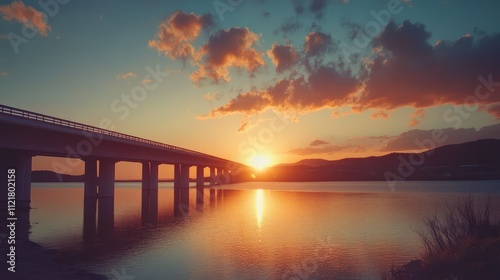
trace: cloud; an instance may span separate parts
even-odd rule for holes
[[[429,44],[428,40],[431,35],[425,28],[423,24],[404,21],[399,27],[391,21],[373,42],[373,51],[376,56],[367,66],[367,71],[363,77],[365,82],[364,90],[357,103],[358,109],[376,108],[390,110],[405,106],[412,106],[418,108],[422,108],[445,104],[465,104],[467,99],[474,95],[477,87],[482,83],[481,95],[485,96],[488,90],[494,86],[498,87],[500,77],[500,33],[485,35],[479,38],[475,38],[467,34],[452,42],[440,41],[433,45]],[[482,104],[499,103],[500,95],[492,94],[488,97],[478,101]],[[483,82],[477,79],[482,76]]]
[[[164,22],[160,24],[158,31],[154,39],[148,42],[148,46],[157,50],[172,59],[177,59],[179,58],[185,60],[194,56],[195,50],[191,43],[198,37],[203,29],[208,29],[215,25],[211,14],[206,14],[199,16],[192,13],[188,14],[181,11],[178,11],[173,14]]]
[[[303,5],[302,1],[298,0],[293,0],[292,3],[294,7],[294,10],[297,16],[299,16],[303,14],[305,10],[304,6]]]
[[[6,71],[0,71],[0,77],[3,77],[8,76],[8,72]]]
[[[300,57],[294,49],[292,45],[281,45],[273,44],[271,49],[267,51],[267,54],[271,59],[273,63],[276,67],[276,72],[280,73],[291,68]]]
[[[498,119],[500,119],[500,103],[499,103],[491,105],[487,108],[487,112],[494,116]]]
[[[128,78],[134,78],[138,76],[133,72],[125,72],[127,73],[122,73],[116,76],[117,79],[120,80],[124,80]]]
[[[246,117],[242,119],[240,123],[240,127],[238,128],[237,132],[246,132],[252,129],[261,123],[265,121],[269,121],[269,119],[259,118],[256,120],[250,120],[250,118]]]
[[[196,62],[198,65],[198,70],[191,74],[191,79],[196,83],[203,79],[210,79],[217,83],[230,80],[229,71],[229,67],[234,67],[248,71],[251,76],[255,73],[257,69],[264,65],[263,53],[255,49],[254,45],[258,43],[259,37],[247,28],[229,28],[231,29],[221,30],[209,38],[209,41],[199,48],[196,54]]]
[[[414,127],[419,125],[420,123],[420,119],[424,118],[425,114],[423,110],[424,109],[418,109],[412,114],[411,115],[412,119],[409,124],[410,127]]]
[[[293,34],[299,30],[303,28],[303,24],[299,22],[299,20],[295,17],[291,17],[287,19],[286,19],[279,28],[274,31],[274,34],[282,33],[284,37]]]
[[[247,115],[259,113],[269,108],[275,108],[279,110],[306,112],[315,111],[327,107],[338,107],[348,102],[352,93],[356,92],[357,84],[357,80],[347,73],[339,71],[334,67],[330,67],[322,66],[310,74],[307,79],[303,76],[295,78],[288,78],[280,80],[274,84],[260,91],[255,90],[248,92],[239,94],[225,105],[210,112],[207,118],[213,118],[236,113]]]
[[[371,118],[374,119],[380,118],[381,119],[388,119],[388,115],[385,111],[381,110],[382,111],[379,111],[371,115]]]
[[[327,0],[311,0],[309,6],[309,10],[314,14],[317,19],[321,19],[323,17],[324,11],[327,5]]]
[[[329,143],[323,140],[318,139],[314,139],[310,144],[310,147],[321,146],[321,145],[325,145],[329,144]]]
[[[305,38],[304,49],[304,53],[308,56],[315,56],[325,54],[333,49],[333,41],[330,35],[320,32],[310,32]]]
[[[463,143],[483,139],[500,139],[500,124],[494,124],[496,125],[485,126],[478,130],[474,128],[461,128],[457,129],[453,128],[442,129],[443,136],[438,138],[442,138],[447,139],[442,143],[436,143],[433,139],[433,130],[424,130],[414,129],[401,134],[392,138],[382,150],[383,151],[399,151],[418,150],[422,149],[417,143],[429,142],[433,142],[436,146],[436,147],[446,145]],[[427,149],[433,147],[425,147]]]
[[[216,92],[212,93],[208,92],[203,95],[203,99],[207,100],[208,101],[213,101],[220,100],[222,98],[223,94],[219,92]]]
[[[149,84],[153,83],[153,80],[151,79],[146,78],[146,79],[141,80],[141,83],[144,84]]]
[[[22,24],[28,28],[33,28],[37,30],[41,36],[47,36],[49,30],[51,30],[51,26],[45,21],[43,13],[29,6],[26,6],[23,2],[19,1],[15,1],[8,5],[0,6],[0,13],[3,19],[7,21],[16,21]]]

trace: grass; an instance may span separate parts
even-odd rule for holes
[[[476,207],[473,196],[469,196],[451,205],[447,204],[445,212],[441,217],[436,213],[427,216],[424,220],[427,229],[419,234],[425,247],[420,260],[414,260],[406,264],[393,267],[383,275],[383,279],[391,280],[408,279],[447,279],[451,280],[460,279],[500,279],[500,221],[492,222],[490,212],[490,201],[482,208]]]

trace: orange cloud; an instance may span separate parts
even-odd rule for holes
[[[491,105],[487,108],[487,112],[494,116],[498,119],[500,119],[500,103],[499,103]]]
[[[217,83],[222,80],[226,82],[230,80],[228,67],[234,67],[247,70],[252,76],[257,69],[265,64],[263,57],[263,53],[256,50],[253,46],[258,42],[259,38],[256,34],[252,32],[247,28],[229,28],[231,29],[222,30],[210,38],[207,43],[200,47],[196,55],[196,61],[199,67],[191,76],[192,80],[197,83],[203,79],[210,79]]]
[[[420,123],[420,119],[424,118],[425,114],[423,110],[424,109],[419,109],[412,114],[411,115],[412,119],[409,124],[410,127],[414,127],[419,125]]]
[[[330,50],[332,46],[333,42],[331,36],[321,32],[311,32],[305,37],[304,50],[305,54],[313,56],[322,54]]]
[[[6,5],[0,6],[0,13],[3,19],[7,21],[17,21],[21,23],[28,28],[34,28],[43,36],[47,36],[49,30],[51,30],[51,26],[47,24],[42,13],[33,8],[34,7],[26,6],[22,1],[13,1],[10,5]]]
[[[276,72],[281,73],[286,70],[291,68],[295,63],[298,60],[299,56],[291,45],[281,45],[273,44],[271,49],[267,51],[267,54],[271,59],[273,63],[276,67]]]
[[[116,76],[116,77],[118,80],[122,80],[132,77],[137,77],[137,75],[135,73],[131,72],[125,72],[127,73],[122,73]]]
[[[154,39],[148,42],[148,47],[156,49],[172,59],[180,58],[185,60],[194,56],[195,50],[191,43],[199,36],[203,28],[208,28],[214,25],[214,24],[211,14],[206,14],[199,16],[192,13],[191,14],[187,14],[181,11],[177,11],[169,17],[167,21],[160,24],[158,31]]]
[[[269,108],[274,108],[281,110],[307,112],[318,110],[327,107],[338,107],[348,103],[352,100],[352,95],[357,90],[358,84],[355,78],[344,72],[340,72],[334,67],[326,67],[322,66],[310,74],[307,79],[303,76],[295,78],[283,79],[268,87],[260,91],[252,91],[239,94],[225,105],[210,112],[207,118],[221,117],[225,115],[237,113],[248,115],[259,113]]]
[[[383,119],[388,119],[388,114],[384,111],[379,111],[371,115],[371,118],[374,119],[380,118]]]

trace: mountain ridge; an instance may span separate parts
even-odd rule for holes
[[[481,180],[500,179],[500,140],[494,139],[483,139],[464,143],[447,145],[417,153],[391,153],[381,156],[373,156],[361,158],[347,158],[338,160],[306,159],[290,164],[273,166],[260,174],[259,179],[265,181],[303,181],[372,180],[376,181],[394,178],[409,180]]]

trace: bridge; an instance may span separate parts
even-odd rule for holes
[[[16,209],[29,209],[30,205],[32,157],[39,156],[64,157],[69,165],[79,158],[85,163],[84,186],[85,203],[93,204],[95,200],[99,199],[99,208],[105,209],[111,216],[113,212],[115,183],[115,164],[121,161],[142,163],[142,172],[143,206],[157,208],[158,169],[161,164],[174,165],[174,189],[178,191],[189,189],[189,171],[191,167],[196,167],[196,186],[203,188],[204,184],[204,168],[210,168],[210,185],[225,184],[237,181],[242,178],[242,170],[248,168],[239,163],[200,152],[113,131],[3,105],[0,105],[0,165],[6,179],[8,169],[15,169]],[[6,194],[0,200],[6,200]]]

